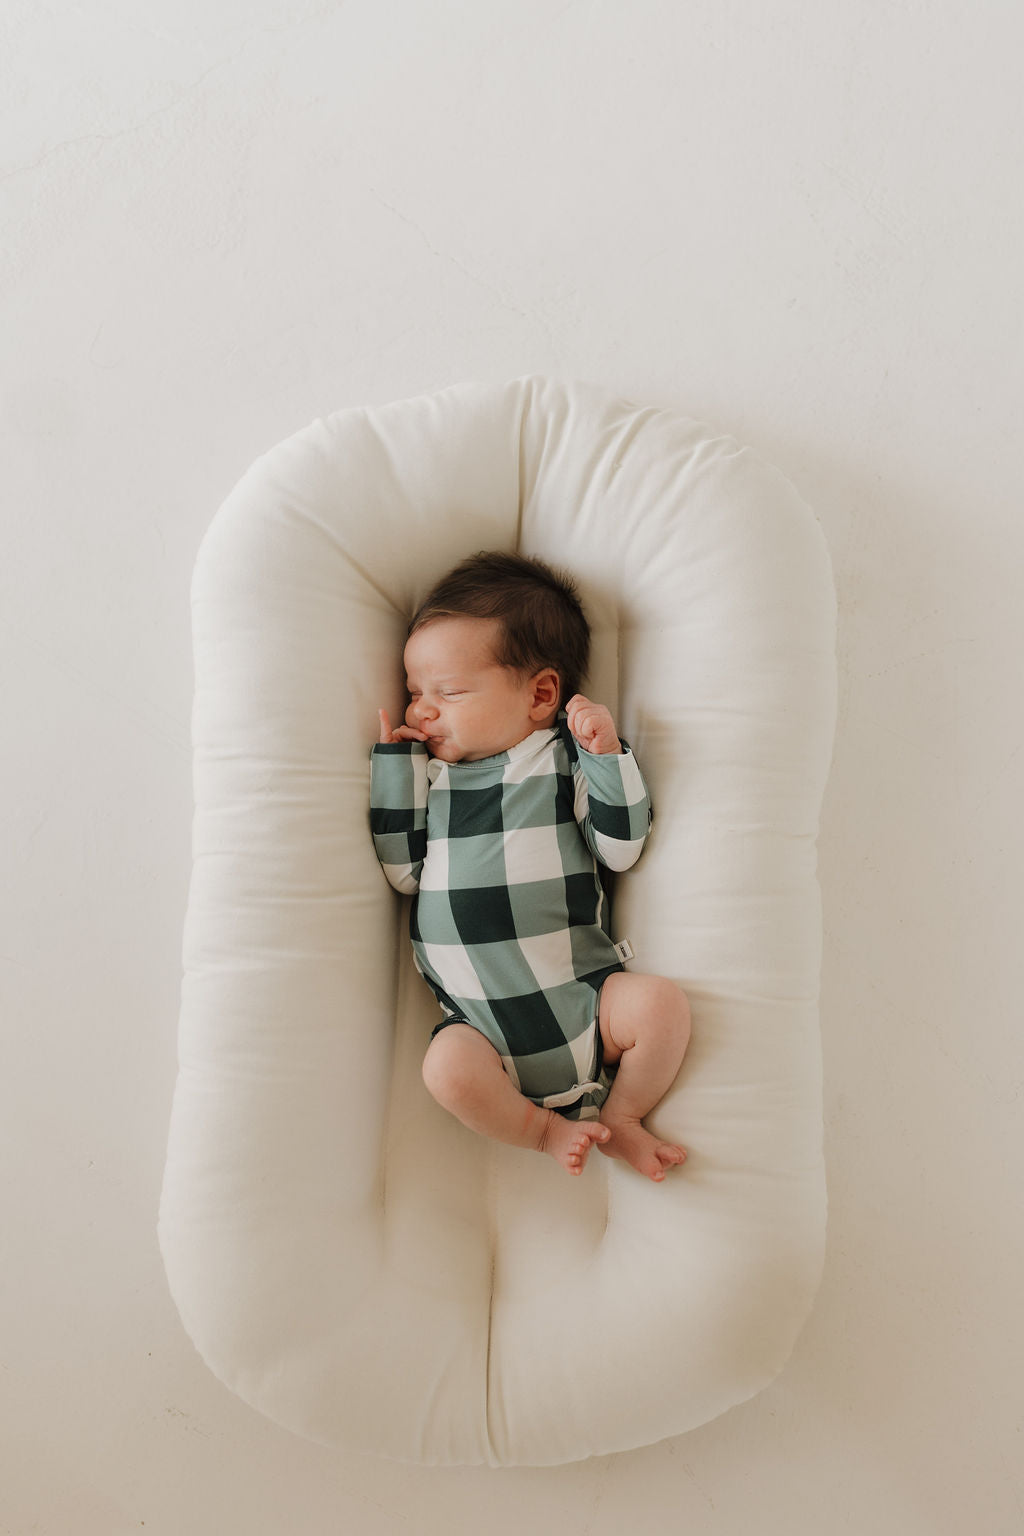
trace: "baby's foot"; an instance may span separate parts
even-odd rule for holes
[[[607,1128],[598,1121],[581,1122],[569,1120],[550,1110],[550,1120],[540,1140],[539,1149],[554,1157],[571,1175],[577,1176],[581,1174],[593,1144],[606,1142],[611,1134]]]
[[[611,1132],[608,1140],[601,1144],[600,1150],[609,1156],[622,1159],[656,1183],[662,1181],[668,1168],[683,1163],[687,1156],[686,1149],[679,1145],[665,1142],[648,1132],[638,1119],[605,1122]]]

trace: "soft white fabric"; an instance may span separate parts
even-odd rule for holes
[[[186,921],[180,1060],[159,1226],[168,1278],[186,1329],[213,1371],[252,1406],[312,1439],[424,1462],[557,1463],[646,1444],[696,1426],[759,1391],[784,1365],[818,1285],[824,1229],[818,993],[821,927],[815,840],[835,721],[834,592],[819,525],[786,480],[749,450],[672,411],[638,407],[590,387],[531,377],[502,386],[462,385],[431,396],[321,418],[257,460],[220,509],[202,545],[192,585],[196,673],[194,872]],[[368,834],[368,757],[379,703],[401,710],[404,624],[420,597],[458,558],[485,548],[521,548],[574,571],[596,630],[590,693],[610,705],[643,766],[656,806],[653,838],[636,869],[617,878],[613,928],[637,953],[630,969],[673,976],[691,997],[695,1035],[681,1075],[650,1123],[691,1150],[688,1163],[659,1186],[595,1153],[578,1181],[543,1156],[480,1141],[428,1099],[419,1068],[437,1007],[411,965],[406,904],[385,883]]]

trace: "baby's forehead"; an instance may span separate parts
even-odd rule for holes
[[[415,631],[407,640],[404,651],[404,660],[407,671],[414,667],[426,667],[433,671],[491,667],[497,665],[496,642],[500,628],[500,620],[463,616],[452,616],[432,620]]]

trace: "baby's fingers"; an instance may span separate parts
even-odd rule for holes
[[[415,728],[401,725],[393,729],[387,712],[383,709],[379,709],[378,714],[380,725],[380,744],[394,744],[406,741],[415,741],[424,742],[428,739],[425,733]]]
[[[591,737],[597,729],[600,718],[600,706],[596,706],[583,697],[573,701],[571,710],[567,711],[567,719],[571,730],[578,738]]]
[[[586,717],[584,712],[590,705],[590,701],[580,694],[575,694],[565,706],[568,726],[574,735],[579,735],[579,726]]]

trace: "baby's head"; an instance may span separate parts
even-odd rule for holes
[[[404,658],[411,697],[405,722],[427,733],[429,751],[448,762],[473,761],[508,749],[534,731],[553,725],[560,707],[579,690],[589,662],[589,628],[573,582],[539,560],[493,551],[465,559],[429,593],[411,620]]]

